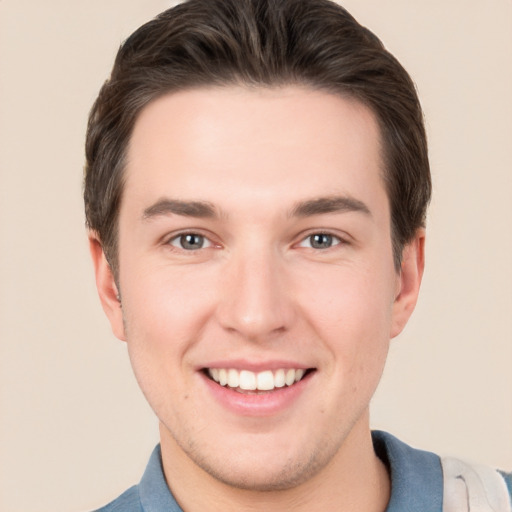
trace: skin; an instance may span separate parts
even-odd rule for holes
[[[168,484],[184,510],[319,510],[384,510],[389,498],[389,476],[371,447],[368,406],[384,367],[390,339],[401,332],[414,308],[423,271],[424,235],[422,229],[404,249],[401,272],[394,269],[391,239],[389,205],[383,181],[379,131],[372,112],[359,103],[323,92],[293,86],[271,89],[234,87],[194,89],[165,96],[146,106],[136,123],[128,151],[125,189],[119,217],[119,291],[94,232],[89,235],[100,298],[115,335],[126,342],[137,380],[160,421],[163,464]],[[224,406],[212,394],[202,368],[231,362],[238,367],[288,363],[312,370],[296,397],[270,414],[242,414]],[[204,236],[193,250],[183,248],[183,232]],[[329,234],[331,246],[313,246],[312,234]],[[334,196],[336,207],[324,207]]]

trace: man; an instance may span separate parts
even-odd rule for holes
[[[390,339],[400,334],[415,306],[424,267],[425,216],[431,189],[425,133],[420,105],[411,78],[371,32],[360,26],[344,9],[326,0],[192,0],[167,11],[135,32],[120,49],[110,78],[103,87],[90,115],[86,149],[85,204],[99,295],[115,335],[127,343],[136,378],[160,422],[160,445],[155,449],[141,483],[101,510],[308,510],[365,511],[510,510],[511,477],[410,448],[388,434],[369,431],[369,404],[383,369]]]

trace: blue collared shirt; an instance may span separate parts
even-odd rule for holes
[[[389,434],[375,430],[372,434],[376,453],[387,467],[391,478],[391,497],[385,512],[442,512],[443,500],[443,475],[440,458],[435,454],[410,447]],[[140,483],[130,488],[115,500],[95,512],[183,512],[172,495],[165,480],[161,458],[160,445],[156,445]],[[503,475],[512,495],[512,474]]]

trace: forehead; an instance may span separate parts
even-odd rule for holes
[[[138,202],[143,201],[143,196],[171,195],[177,197],[230,202],[235,194],[241,196],[247,193],[270,205],[283,204],[314,195],[348,194],[353,196],[383,193],[384,187],[381,177],[380,134],[373,113],[358,101],[324,92],[296,86],[279,88],[216,87],[183,91],[166,95],[150,103],[141,113],[135,125],[129,146],[125,180],[125,194]]]

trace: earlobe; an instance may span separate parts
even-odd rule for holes
[[[117,286],[109,263],[106,258],[100,240],[94,232],[89,232],[89,247],[94,267],[96,284],[100,300],[104,311],[110,322],[112,330],[115,336],[122,341],[126,341],[124,329],[123,314]]]
[[[424,270],[425,260],[425,229],[419,229],[416,234],[413,240],[404,247],[402,257],[402,261],[400,273],[398,276],[398,288],[393,307],[393,316],[391,330],[391,338],[395,337],[403,330],[413,311],[417,301]]]

